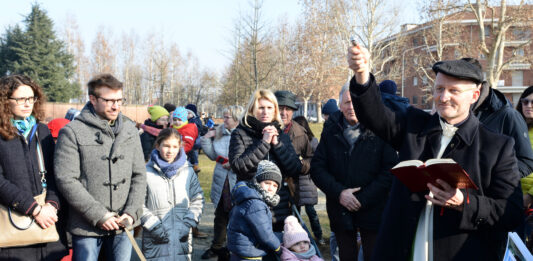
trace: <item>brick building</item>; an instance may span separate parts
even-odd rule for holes
[[[383,40],[384,43],[391,41],[398,41],[401,45],[401,50],[395,59],[387,65],[391,68],[395,67],[395,73],[390,69],[385,69],[384,74],[380,75],[377,80],[393,79],[398,85],[398,94],[408,98],[413,106],[424,109],[432,109],[431,93],[432,81],[434,74],[431,70],[431,66],[437,59],[439,52],[443,60],[456,59],[464,57],[472,57],[478,59],[485,70],[487,66],[487,58],[480,50],[480,27],[474,13],[470,11],[461,11],[421,24],[411,24],[403,25],[399,33]],[[515,106],[519,96],[526,87],[533,85],[533,69],[531,65],[533,45],[532,41],[533,23],[533,6],[527,5],[520,8],[507,6],[507,17],[516,17],[525,18],[520,22],[515,22],[507,31],[504,38],[503,61],[508,62],[513,59],[503,70],[495,87],[506,95],[506,96]],[[485,20],[484,33],[487,45],[492,45],[495,40],[493,30],[498,30],[497,25],[500,8],[495,8],[492,17],[488,12]]]

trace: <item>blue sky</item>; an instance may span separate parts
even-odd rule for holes
[[[37,2],[45,9],[56,24],[56,30],[61,29],[66,20],[68,15],[74,16],[77,22],[88,51],[100,25],[110,29],[116,35],[134,30],[142,37],[153,31],[162,33],[171,41],[176,42],[182,53],[190,51],[198,58],[202,66],[222,72],[223,68],[230,62],[225,53],[231,49],[230,42],[232,28],[239,15],[249,9],[249,0],[153,0],[149,1],[133,0],[93,0],[89,1],[63,0],[49,0],[45,1],[25,0],[2,1],[2,7],[0,11],[0,33],[4,31],[7,26],[20,23],[24,16],[30,12],[31,4]],[[267,23],[275,24],[281,16],[287,16],[289,22],[295,21],[300,12],[300,7],[297,0],[265,0],[263,4],[263,15]],[[411,10],[415,9],[413,3],[411,8],[406,8]],[[409,0],[406,2],[413,2],[416,0]],[[410,16],[416,16],[415,12]]]

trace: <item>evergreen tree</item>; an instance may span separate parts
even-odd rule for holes
[[[57,39],[53,30],[53,21],[47,16],[46,11],[42,10],[38,4],[32,5],[32,12],[23,20],[26,27],[24,32],[17,26],[8,30],[0,43],[0,74],[3,75],[16,73],[26,75],[30,77],[41,85],[49,101],[57,101],[66,102],[71,98],[78,97],[81,91],[78,84],[70,81],[74,72],[73,57],[66,52],[65,44],[61,41]]]

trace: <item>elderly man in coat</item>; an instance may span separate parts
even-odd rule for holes
[[[322,231],[317,213],[314,208],[318,201],[318,193],[317,188],[311,179],[310,174],[310,166],[313,155],[313,149],[310,142],[305,128],[293,120],[293,113],[299,108],[296,104],[296,95],[289,91],[281,90],[274,93],[278,102],[280,113],[284,126],[283,132],[289,135],[293,146],[302,163],[301,175],[297,179],[289,178],[294,185],[291,192],[294,194],[294,202],[299,209],[303,205],[309,218],[311,227],[316,240],[318,244],[323,245],[326,243],[322,236]]]
[[[326,205],[331,228],[335,235],[339,250],[339,257],[341,261],[350,260],[357,260],[358,255],[357,240],[357,231],[360,231],[362,242],[364,260],[371,260],[371,255],[376,239],[382,215],[389,193],[392,181],[392,175],[389,171],[397,162],[397,154],[393,149],[359,122],[353,108],[347,84],[341,90],[339,97],[340,111],[334,113],[328,118],[329,123],[324,129],[321,135],[321,139],[311,163],[311,176],[316,185],[326,194]]]
[[[418,159],[424,161],[433,158],[451,158],[461,165],[479,189],[458,189],[441,180],[433,184],[428,183],[426,192],[412,193],[398,180],[394,181],[389,200],[387,204],[374,255],[375,260],[500,260],[506,243],[506,234],[518,225],[522,218],[522,199],[519,184],[519,177],[513,139],[490,131],[471,113],[470,106],[478,100],[480,92],[479,86],[483,79],[482,71],[466,59],[436,62],[432,67],[436,75],[433,93],[437,113],[432,115],[410,106],[404,114],[394,113],[382,104],[374,76],[370,73],[368,62],[371,56],[365,48],[357,46],[348,49],[348,64],[355,74],[349,85],[353,103],[360,121],[393,146],[399,153],[400,160]]]
[[[146,172],[140,139],[135,123],[120,113],[123,97],[123,84],[108,73],[94,77],[88,84],[90,102],[86,104],[79,116],[60,131],[55,153],[54,163],[57,186],[69,204],[68,231],[72,234],[73,260],[97,260],[103,244],[107,260],[130,260],[132,245],[121,228],[128,224],[137,223],[142,214],[142,208],[146,192]]]

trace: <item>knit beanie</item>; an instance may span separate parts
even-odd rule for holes
[[[192,104],[187,104],[185,107],[185,109],[190,110],[196,115],[197,115],[197,109],[196,105]]]
[[[179,107],[175,109],[173,114],[173,118],[177,118],[184,122],[188,120],[187,118],[188,114],[187,110],[183,107]]]
[[[47,125],[53,138],[57,138],[60,130],[62,128],[70,122],[70,120],[62,118],[58,118],[51,120]]]
[[[390,80],[384,80],[386,81],[382,81],[379,85],[379,89],[382,93],[386,93],[394,95],[396,95],[397,87],[396,83],[394,81]]]
[[[297,218],[291,215],[286,218],[284,222],[285,223],[284,227],[283,240],[284,245],[287,249],[298,243],[302,241],[305,241],[310,243],[310,241],[309,237],[307,233],[298,222]]]
[[[156,105],[154,105],[148,107],[148,113],[150,114],[150,118],[152,122],[156,122],[157,120],[163,116],[169,116],[169,113],[164,107]]]
[[[173,112],[176,108],[177,107],[173,104],[169,103],[165,103],[163,106],[169,113]]]
[[[322,108],[322,114],[329,115],[333,114],[334,113],[339,110],[338,105],[337,107],[337,102],[335,99],[331,99],[326,102],[326,103]]]
[[[276,164],[270,161],[265,160],[261,160],[258,165],[257,170],[255,177],[255,178],[258,184],[259,183],[265,180],[271,180],[275,181],[278,185],[278,191],[281,186],[282,176],[280,171]]]

